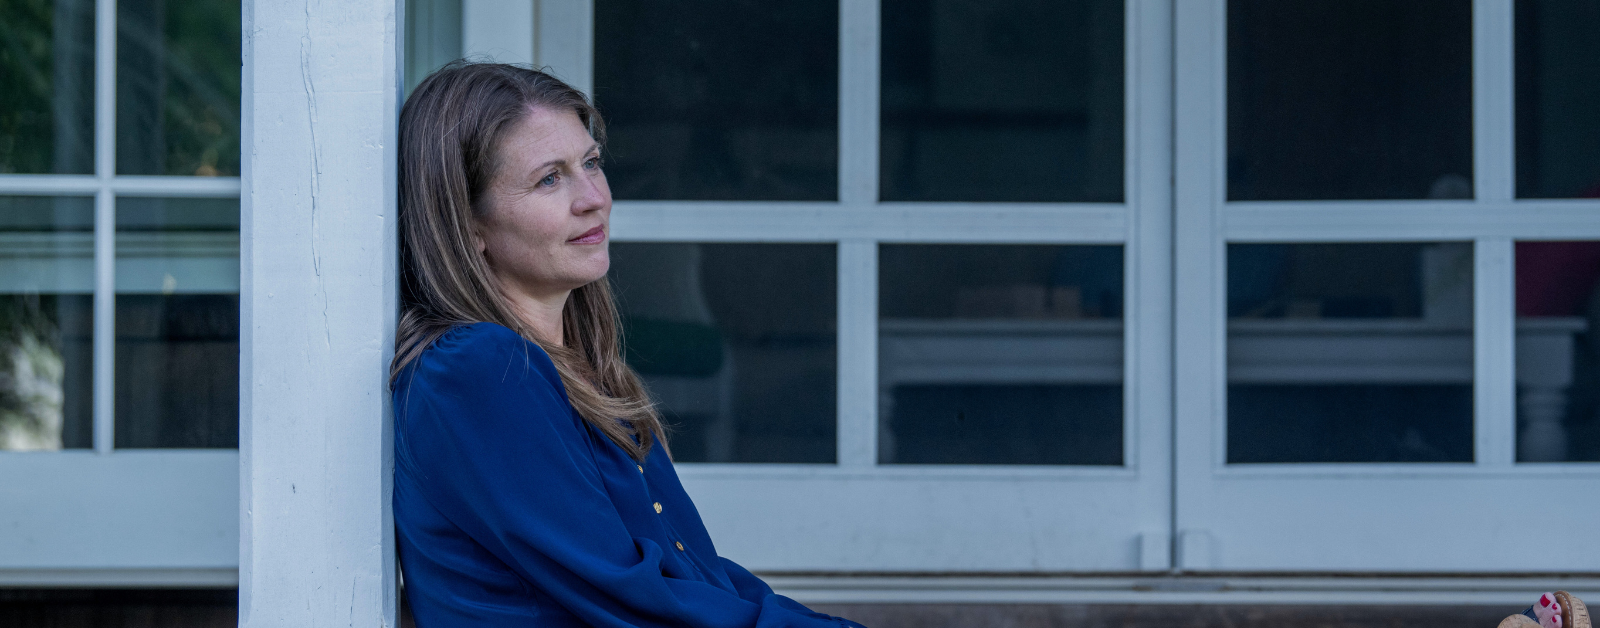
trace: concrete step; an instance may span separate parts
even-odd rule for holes
[[[872,628],[1381,628],[1495,628],[1502,618],[1524,609],[1500,606],[1212,605],[1152,604],[1138,605],[1037,604],[811,604],[815,610],[851,619]]]

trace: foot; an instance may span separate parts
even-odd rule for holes
[[[1542,594],[1533,606],[1533,610],[1538,619],[1541,628],[1568,628],[1563,625],[1562,608],[1556,597],[1553,593],[1547,592]]]

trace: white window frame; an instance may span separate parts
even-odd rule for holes
[[[1543,490],[1560,494],[1591,494],[1600,488],[1600,463],[1516,463],[1514,252],[1515,241],[1600,239],[1600,200],[1518,200],[1515,195],[1513,0],[1473,0],[1473,115],[1475,199],[1457,201],[1228,201],[1226,197],[1226,0],[1187,0],[1177,3],[1176,139],[1176,305],[1183,315],[1175,319],[1177,568],[1196,571],[1285,571],[1580,572],[1600,558],[1600,541],[1570,528],[1576,519],[1593,520],[1600,509],[1574,503],[1536,517],[1526,517],[1527,496]],[[1457,464],[1226,464],[1226,244],[1240,242],[1426,242],[1467,241],[1474,243],[1474,462]],[[1522,548],[1556,540],[1568,550],[1562,557],[1529,555]],[[1272,518],[1239,516],[1248,512],[1273,512]]]
[[[50,452],[0,452],[0,473],[14,486],[0,515],[0,525],[12,531],[0,543],[0,586],[226,586],[237,582],[237,545],[238,451],[234,449],[114,449],[114,391],[116,228],[116,199],[134,197],[239,199],[240,177],[134,176],[116,174],[116,0],[96,0],[94,22],[94,174],[0,174],[0,195],[94,198],[93,295],[93,449]]]

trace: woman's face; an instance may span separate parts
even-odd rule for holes
[[[539,107],[531,109],[500,143],[498,169],[485,195],[487,210],[476,223],[477,244],[508,297],[548,301],[565,298],[567,292],[603,277],[608,269],[609,216],[612,199],[600,162],[599,147],[574,112]]]

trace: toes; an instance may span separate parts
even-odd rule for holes
[[[1550,593],[1543,593],[1534,607],[1534,613],[1538,617],[1541,628],[1564,628],[1562,620],[1562,611],[1561,606],[1554,595]]]

